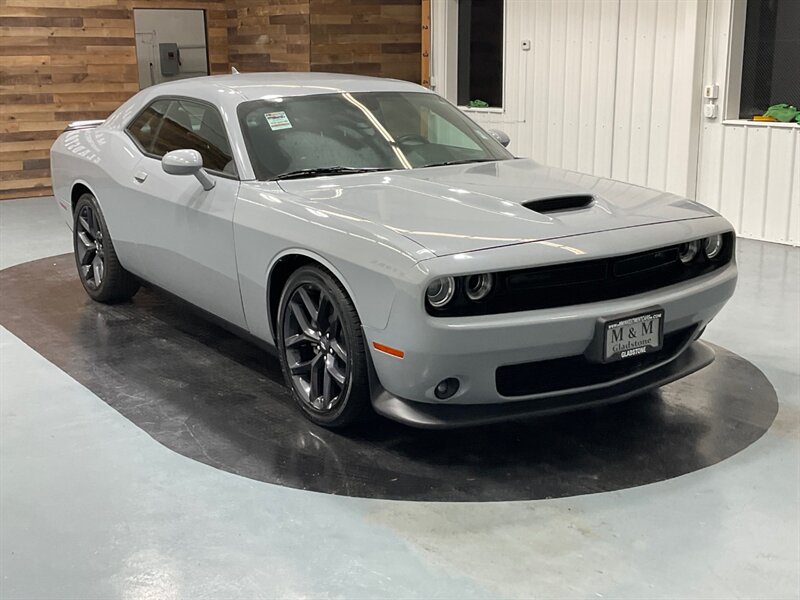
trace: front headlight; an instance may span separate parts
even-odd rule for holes
[[[693,261],[697,255],[700,245],[699,241],[691,241],[680,245],[678,250],[680,263],[687,264]]]
[[[494,281],[494,275],[487,273],[468,276],[466,279],[466,283],[465,288],[467,297],[473,301],[478,301],[482,300],[488,296],[492,289]]]
[[[719,234],[717,235],[711,236],[703,240],[704,250],[705,254],[708,259],[713,259],[719,255],[723,247],[723,236]]]
[[[453,277],[443,277],[433,281],[428,287],[426,291],[426,297],[429,304],[435,308],[441,308],[451,301],[455,293],[455,281]]]

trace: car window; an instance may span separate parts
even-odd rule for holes
[[[137,116],[127,129],[129,133],[138,143],[143,151],[150,153],[155,136],[162,119],[170,104],[171,100],[158,100],[149,106]]]
[[[377,168],[389,163],[397,168],[402,166],[392,149],[377,140],[378,135],[375,125],[367,120],[361,110],[343,96],[308,96],[287,106],[257,103],[242,120],[256,168],[267,177],[281,173],[330,165],[343,165],[368,168]]]
[[[256,176],[260,179],[269,179],[295,172],[343,167],[347,169],[411,169],[460,162],[507,160],[514,157],[459,110],[436,95],[422,92],[365,92],[361,93],[337,93],[255,100],[242,103],[237,109],[247,148]]]
[[[470,150],[480,150],[480,146],[463,131],[432,110],[428,115],[426,126],[427,130],[427,136],[431,143],[457,147]]]
[[[159,157],[173,150],[182,149],[193,149],[198,151],[203,159],[203,166],[210,170],[235,175],[236,170],[225,128],[218,111],[212,106],[202,103],[183,100],[171,100],[164,114],[163,119],[150,148],[149,152]]]

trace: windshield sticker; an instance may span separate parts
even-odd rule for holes
[[[276,112],[265,113],[265,117],[270,128],[273,131],[292,128],[292,126],[285,112],[281,111]]]

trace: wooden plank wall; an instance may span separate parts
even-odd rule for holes
[[[421,0],[310,0],[310,33],[311,41],[310,62],[312,71],[344,72],[396,78],[420,82],[421,10]]]
[[[242,71],[313,71],[344,72],[420,81],[421,0],[271,0],[232,0],[229,4],[229,39],[231,63]]]
[[[1,0],[0,5],[0,198],[50,194],[49,147],[68,122],[79,119],[104,118],[124,101],[139,90],[134,37],[133,8],[206,8],[210,54],[209,63],[212,72],[225,72],[228,68],[227,31],[227,15],[224,1],[160,0]]]
[[[231,65],[243,72],[284,71],[308,71],[310,42],[309,29],[309,0],[230,0],[228,4],[228,33]]]
[[[50,194],[49,147],[68,122],[73,120],[104,118],[138,90],[133,17],[133,8],[181,8],[206,9],[210,73],[228,73],[231,63],[243,72],[266,71],[335,71],[420,80],[421,0],[0,0],[0,199]]]

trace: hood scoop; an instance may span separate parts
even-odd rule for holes
[[[524,207],[541,214],[544,214],[583,209],[591,206],[594,201],[593,195],[575,195],[573,196],[564,196],[530,201],[522,203]]]

